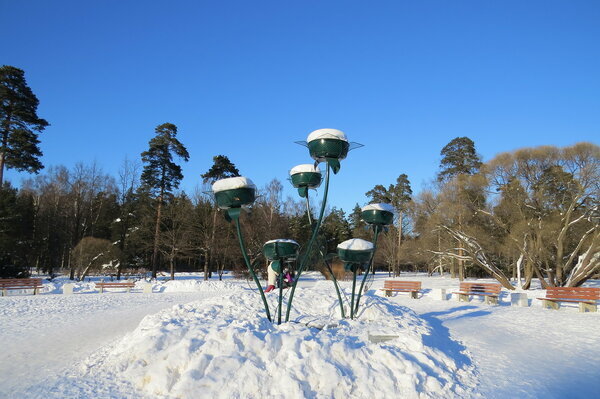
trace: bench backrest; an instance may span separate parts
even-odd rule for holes
[[[465,292],[477,293],[498,294],[500,293],[502,287],[500,284],[490,283],[460,282],[460,291]]]
[[[600,300],[600,288],[586,287],[548,287],[546,290],[546,297],[550,299],[569,299],[580,300],[578,299],[587,300]]]
[[[0,279],[0,288],[11,287],[43,287],[42,278],[25,278],[23,279]]]
[[[385,280],[384,283],[384,290],[385,288],[396,289],[409,289],[420,290],[421,288],[421,282],[419,281],[411,281],[389,280]]]

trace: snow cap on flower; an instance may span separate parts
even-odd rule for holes
[[[290,239],[272,239],[274,240],[267,241],[264,245],[277,242],[280,243],[291,243],[296,245],[300,245],[295,241]]]
[[[313,164],[301,164],[294,167],[290,170],[290,175],[294,175],[294,174],[310,172],[311,173],[319,173],[320,175],[321,171]]]
[[[232,178],[227,178],[216,181],[212,186],[212,190],[214,193],[233,189],[244,188],[248,187],[249,188],[257,188],[254,184],[249,178],[243,177],[230,177]]]
[[[363,239],[358,238],[354,238],[345,241],[339,244],[338,244],[337,248],[348,250],[355,250],[360,251],[369,250],[373,249],[374,245],[370,242]]]
[[[342,140],[347,142],[348,141],[345,133],[340,130],[336,129],[325,128],[323,129],[319,129],[311,132],[307,138],[307,143],[315,140],[322,139],[335,139]]]
[[[365,206],[360,210],[364,212],[371,210],[379,210],[394,213],[394,208],[391,204],[383,203],[374,203]]]

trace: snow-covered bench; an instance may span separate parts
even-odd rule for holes
[[[458,300],[468,302],[471,296],[484,296],[485,300],[485,303],[492,304],[498,304],[498,299],[501,289],[501,284],[486,283],[460,282],[459,292],[454,292],[454,294],[458,294]]]
[[[579,303],[579,312],[597,312],[597,301],[600,300],[600,288],[586,287],[548,287],[546,290],[546,298],[536,298],[543,301],[542,307],[558,310],[560,307],[560,302],[566,302]]]
[[[384,280],[384,287],[380,290],[384,291],[386,296],[392,296],[392,292],[409,292],[412,298],[417,299],[419,294],[421,290],[421,281],[410,281],[388,280]]]
[[[135,287],[135,282],[129,282],[125,281],[127,282],[99,282],[94,284],[98,288],[100,293],[103,293],[104,288],[126,288],[127,292],[131,292],[131,288]]]
[[[14,290],[33,289],[33,294],[35,295],[39,289],[43,289],[42,278],[25,278],[23,279],[0,279],[0,288],[2,291],[2,296],[6,296],[9,290]]]

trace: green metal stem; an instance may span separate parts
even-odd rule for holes
[[[311,215],[310,202],[309,196],[307,193],[306,200],[307,212],[307,216],[309,221],[309,225],[313,226],[312,225],[312,219]]]
[[[320,212],[319,217],[315,226],[310,240],[307,246],[306,250],[300,264],[297,275],[293,284],[291,290],[286,313],[286,317],[285,321],[288,322],[289,320],[292,304],[293,299],[296,287],[302,273],[309,257],[312,246],[317,236],[323,218],[327,200],[329,186],[330,168],[329,164],[327,162],[324,194]]]
[[[248,257],[245,246],[243,238],[240,224],[239,219],[239,213],[232,217],[235,221],[237,233],[241,250],[245,261],[249,271],[253,279],[257,286],[261,296],[265,309],[268,320],[272,322],[269,309],[268,303],[265,296],[262,286],[259,281],[257,277],[253,267]]]
[[[363,277],[362,281],[358,295],[355,307],[355,313],[358,313],[359,304],[362,292],[367,278],[370,272],[374,260],[375,254],[377,247],[377,241],[381,226],[375,224],[374,229],[374,249],[366,271]]]
[[[322,251],[319,251],[327,268],[331,276],[334,283],[340,306],[341,313],[341,317],[345,319],[345,313],[342,299],[339,287],[337,280],[329,263],[326,259]],[[313,225],[312,224],[311,212],[309,194],[305,197],[306,199],[307,215],[308,216],[309,224]]]
[[[282,324],[281,323],[282,315],[282,310],[283,290],[283,265],[281,271],[280,269],[279,278],[279,289],[278,310],[278,325]]]
[[[351,299],[351,309],[350,316],[352,320],[354,317],[354,301],[355,295],[356,279],[357,267],[354,267],[353,276],[352,292]]]
[[[325,258],[321,251],[321,254],[323,257],[327,268],[331,276],[334,283],[334,284],[338,298],[339,304],[340,304],[341,316],[343,318],[345,318],[345,313],[342,299],[341,294],[337,280],[329,263]]]

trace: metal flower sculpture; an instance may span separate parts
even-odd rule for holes
[[[309,150],[310,155],[315,161],[313,173],[316,173],[318,164],[322,162],[326,164],[324,191],[323,198],[318,218],[314,224],[312,233],[309,241],[300,260],[296,278],[291,289],[286,315],[286,321],[289,321],[294,295],[300,276],[307,266],[307,262],[313,245],[320,229],[326,207],[329,188],[330,172],[338,173],[341,167],[340,161],[345,159],[350,150],[362,146],[361,144],[349,142],[344,132],[336,129],[319,129],[310,133],[305,142],[296,142],[299,144],[306,146]],[[294,175],[300,173],[296,166],[290,173],[292,177],[292,183],[299,191],[300,196],[306,199],[307,207],[307,211],[310,221],[310,205],[308,191],[308,185],[300,187],[296,187],[296,182],[300,182],[300,175],[294,181]],[[341,308],[342,317],[344,317],[344,312],[339,287],[331,269],[323,253],[320,251],[332,276],[336,289]],[[314,181],[316,184],[316,176],[313,174]],[[295,169],[298,173],[292,173]],[[304,175],[301,180],[305,180]]]
[[[268,304],[262,286],[259,281],[254,269],[254,265],[250,262],[246,249],[241,229],[239,218],[242,209],[253,204],[256,198],[256,187],[251,180],[245,177],[232,177],[230,178],[222,179],[215,182],[212,186],[212,190],[218,207],[226,212],[225,217],[229,222],[234,221],[236,227],[239,243],[243,257],[250,274],[258,288],[263,302],[268,320],[272,322]]]
[[[365,272],[365,276],[368,274],[374,253],[374,246],[371,242],[358,238],[354,238],[338,244],[337,248],[338,256],[344,264],[344,270],[353,272],[352,289],[350,308],[350,316],[352,320],[358,307],[355,303],[356,279],[358,270],[361,269]],[[357,303],[358,301],[359,297],[357,297]]]
[[[366,206],[361,209],[361,219],[372,227],[374,232],[372,256],[365,271],[361,285],[357,295],[356,303],[351,308],[351,319],[358,311],[360,300],[366,281],[371,272],[376,249],[377,242],[379,234],[385,227],[392,224],[394,219],[394,208],[390,204],[382,203],[374,203]],[[355,277],[352,284],[354,286]]]
[[[298,282],[307,265],[311,251],[321,227],[326,207],[329,188],[330,172],[337,174],[341,167],[341,160],[345,159],[349,151],[363,145],[349,142],[345,134],[338,129],[320,129],[311,132],[305,141],[299,143],[307,147],[315,163],[298,165],[290,170],[290,180],[302,198],[305,198],[309,220],[312,226],[312,232],[309,240],[303,251],[302,255],[298,256],[300,246],[292,240],[281,239],[268,241],[263,247],[263,253],[271,262],[271,266],[279,273],[280,285],[278,313],[278,323],[281,323],[283,269],[281,262],[291,263],[297,260],[296,276],[293,281],[288,300],[285,321],[289,321],[295,291]],[[243,177],[233,177],[216,181],[212,187],[218,207],[225,211],[225,219],[235,222],[240,247],[247,267],[260,293],[268,320],[272,321],[268,303],[253,266],[249,259],[242,234],[239,218],[242,210],[253,204],[256,198],[256,188],[250,179]],[[360,290],[355,304],[354,298],[356,281],[356,272],[359,267],[366,268],[366,275],[370,269],[375,246],[371,244],[371,249],[362,252],[354,248],[338,248],[338,254],[349,266],[354,272],[351,309],[351,318],[355,315],[360,297]],[[318,217],[315,222],[311,221],[309,190],[318,188],[324,180],[324,193]],[[389,222],[389,215],[376,212],[372,214],[365,214],[366,221],[376,226],[382,226]],[[327,265],[336,289],[341,309],[341,316],[345,317],[341,293],[330,265],[323,252],[319,250]],[[326,164],[324,179],[321,170],[317,167],[321,162]],[[375,242],[380,228],[375,227]]]

